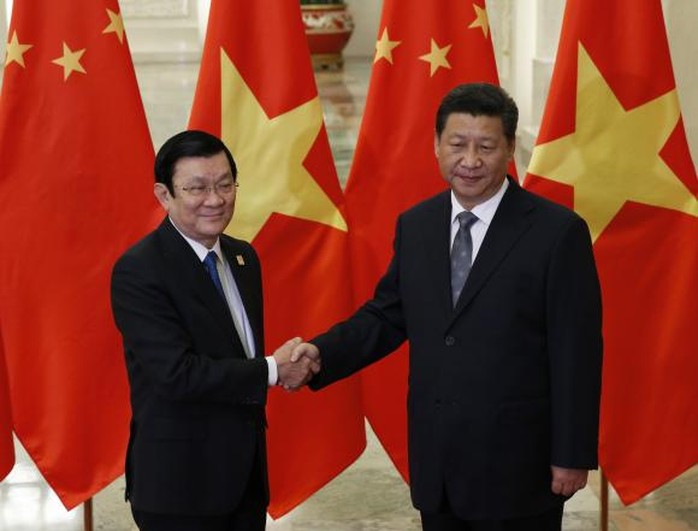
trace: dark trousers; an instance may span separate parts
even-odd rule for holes
[[[423,531],[561,531],[563,508],[563,503],[542,514],[528,517],[504,520],[461,520],[450,511],[437,513],[421,513]]]
[[[138,510],[132,506],[131,508],[134,519],[140,531],[264,531],[266,523],[266,514],[265,491],[261,465],[256,458],[250,478],[239,504],[234,512],[217,515],[196,515],[162,514]]]

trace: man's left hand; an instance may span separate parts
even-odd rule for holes
[[[551,488],[553,493],[565,496],[572,496],[576,491],[580,490],[586,486],[588,474],[588,470],[584,469],[574,469],[551,466],[552,478]]]

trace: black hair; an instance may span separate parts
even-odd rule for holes
[[[450,114],[457,113],[462,113],[474,116],[482,116],[499,117],[502,122],[504,134],[509,142],[514,142],[518,120],[518,109],[516,103],[506,91],[500,87],[487,83],[470,83],[456,86],[442,99],[436,115],[436,133],[439,139]]]
[[[154,169],[156,182],[164,184],[174,197],[174,191],[172,180],[176,163],[181,159],[187,157],[210,157],[223,152],[229,162],[233,179],[237,181],[237,168],[231,152],[223,142],[215,136],[205,132],[196,130],[187,130],[174,135],[165,142],[159,150],[156,156]]]

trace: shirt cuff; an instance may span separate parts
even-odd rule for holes
[[[277,385],[278,381],[278,373],[277,362],[273,356],[269,356],[265,357],[267,362],[268,366],[268,386],[273,386]]]

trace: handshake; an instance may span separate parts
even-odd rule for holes
[[[303,343],[301,337],[297,337],[287,341],[274,352],[273,356],[276,362],[278,371],[278,385],[282,386],[288,391],[296,391],[304,385],[316,374],[320,371],[321,363],[319,350],[316,346],[309,343]]]

